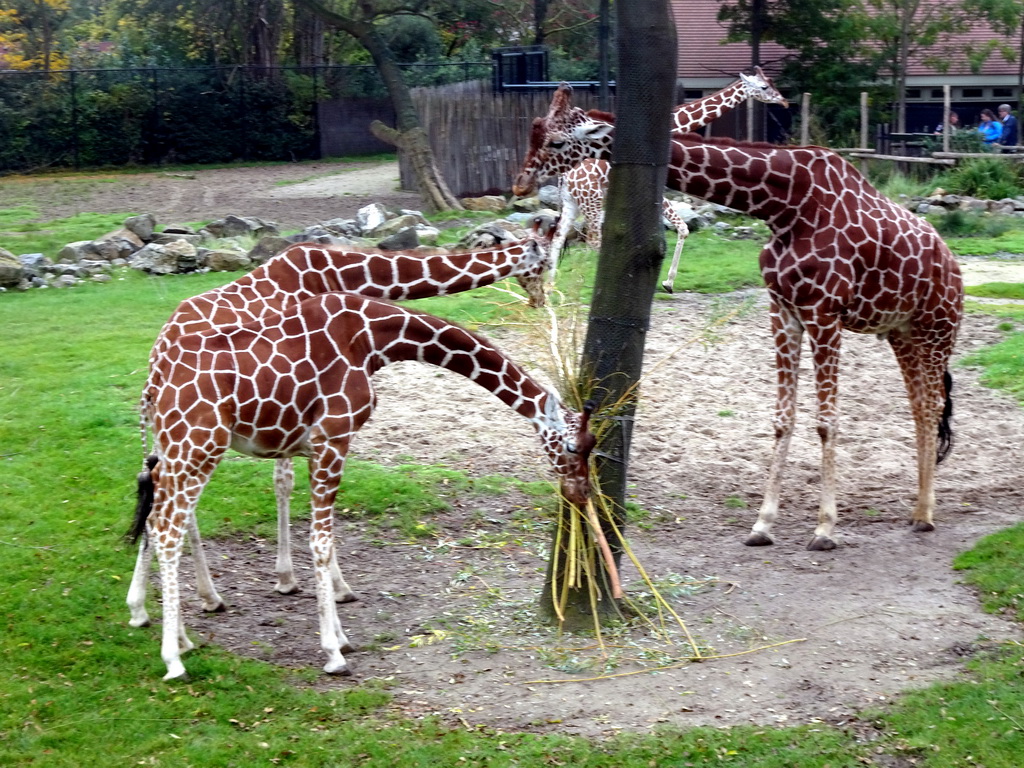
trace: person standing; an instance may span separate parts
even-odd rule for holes
[[[980,112],[980,122],[977,130],[986,146],[993,146],[1000,138],[1002,134],[1002,126],[996,119],[996,117],[992,110],[985,108]]]
[[[999,122],[1002,124],[1001,135],[997,143],[1004,145],[1017,145],[1018,139],[1018,133],[1017,120],[1012,114],[1009,104],[1003,104],[998,107]]]

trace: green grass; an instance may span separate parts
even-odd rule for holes
[[[995,282],[972,286],[965,287],[965,294],[971,296],[990,298],[1015,299],[1024,299],[1024,284],[1016,283]]]
[[[74,216],[42,223],[31,221],[38,215],[36,210],[26,206],[0,210],[0,246],[17,255],[32,253],[42,253],[54,260],[61,249],[70,242],[95,239],[111,231],[121,228],[124,221],[132,213],[110,214],[82,213]]]

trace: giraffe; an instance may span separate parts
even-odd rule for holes
[[[876,334],[887,339],[900,367],[915,423],[919,493],[909,520],[915,532],[934,531],[934,469],[951,448],[952,379],[947,369],[962,314],[963,286],[958,263],[932,225],[879,193],[853,165],[828,149],[702,139],[694,133],[674,138],[668,176],[673,188],[764,220],[772,234],[760,256],[760,268],[768,290],[777,370],[777,394],[774,417],[775,445],[762,504],[746,545],[755,546],[773,544],[771,532],[779,511],[781,479],[794,426],[798,367],[804,333],[808,338],[813,360],[818,407],[817,429],[822,446],[821,493],[817,527],[807,549],[832,550],[837,519],[835,446],[838,424],[838,383],[841,331]]]
[[[160,567],[163,596],[162,657],[167,666],[166,681],[186,675],[180,653],[191,648],[180,609],[177,575],[183,536],[205,484],[229,447],[257,457],[308,457],[312,508],[310,543],[314,561],[321,647],[329,659],[323,668],[329,674],[351,674],[342,652],[351,649],[338,617],[329,565],[335,554],[332,511],[350,441],[375,410],[372,374],[391,362],[413,360],[453,370],[487,390],[534,425],[568,502],[585,505],[591,492],[587,460],[596,440],[588,430],[589,403],[581,414],[565,407],[554,392],[544,388],[488,341],[442,319],[383,301],[345,293],[324,293],[242,326],[218,327],[176,338],[157,361],[147,386],[147,410],[154,426],[155,453],[139,479],[139,501],[131,536],[145,535],[155,550]]]
[[[599,248],[603,206],[610,169],[606,161],[610,159],[613,135],[614,115],[594,110],[587,112],[571,105],[571,87],[564,83],[556,91],[547,115],[534,121],[529,148],[523,166],[514,183],[513,192],[521,197],[533,191],[541,178],[562,175],[559,187],[562,211],[552,249],[552,260],[556,265],[568,232],[577,215],[582,212],[587,223],[588,243]],[[755,67],[755,75],[740,74],[736,82],[702,99],[677,106],[673,113],[673,132],[683,133],[696,130],[731,110],[747,99],[788,106],[788,102],[760,67]],[[673,292],[683,243],[689,231],[668,200],[663,200],[663,214],[678,235],[672,261],[662,288],[667,292]],[[604,161],[600,163],[583,162],[592,158]],[[598,232],[595,241],[588,233]]]
[[[550,251],[552,269],[556,268],[569,232],[578,215],[582,214],[586,222],[586,238],[588,245],[595,249],[600,249],[604,212],[604,200],[610,169],[609,161],[592,158],[586,158],[562,176],[559,186],[561,211]],[[677,239],[667,279],[661,285],[668,294],[674,292],[674,282],[684,242],[689,233],[688,227],[669,199],[663,199],[662,216],[677,231]]]
[[[292,245],[250,273],[233,282],[182,302],[161,330],[149,355],[150,372],[175,339],[185,334],[257,320],[304,299],[330,291],[348,291],[379,298],[402,300],[454,293],[489,284],[504,277],[515,276],[527,291],[532,307],[545,302],[544,276],[550,269],[548,251],[553,221],[540,215],[533,219],[528,237],[461,252],[426,255],[301,244]],[[278,579],[274,589],[285,595],[299,590],[291,557],[289,514],[289,500],[295,483],[291,458],[280,458],[275,462],[274,481],[278,515],[278,545],[275,571]],[[189,529],[199,594],[206,611],[224,610],[225,603],[215,589],[194,519]],[[133,627],[148,624],[144,600],[151,553],[143,541],[130,593]],[[331,563],[336,595],[344,602],[356,599],[335,563]],[[147,453],[147,423],[142,421],[143,453]]]

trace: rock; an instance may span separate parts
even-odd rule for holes
[[[95,274],[90,278],[92,282],[103,283],[110,282],[112,279],[111,275],[104,273],[99,274]]]
[[[386,238],[396,234],[407,228],[415,228],[422,223],[415,216],[407,215],[400,215],[383,222],[376,227],[364,230],[364,235],[373,238]]]
[[[165,231],[153,236],[151,243],[156,244],[165,245],[180,241],[188,242],[194,246],[198,246],[203,243],[204,239],[202,234],[169,233]]]
[[[262,264],[270,258],[276,255],[294,243],[290,240],[276,235],[262,237],[253,248],[249,250],[247,255],[251,262],[256,265]]]
[[[131,217],[125,220],[124,227],[136,235],[142,242],[148,242],[154,233],[156,224],[156,218],[151,214],[144,214],[137,216]]]
[[[357,222],[360,233],[364,234],[374,230],[386,221],[390,217],[385,207],[377,202],[360,209],[357,213]]]
[[[168,274],[185,273],[195,271],[198,266],[198,253],[195,246],[184,240],[179,240],[168,244],[149,244],[134,254],[130,263],[131,268],[154,274]]]
[[[26,271],[24,266],[19,259],[6,249],[0,248],[0,286],[7,288],[16,288],[26,276]]]
[[[380,241],[376,246],[382,250],[393,251],[407,250],[415,248],[420,245],[419,241],[417,231],[414,227],[408,227]]]
[[[89,258],[96,253],[92,245],[93,241],[75,241],[64,246],[57,255],[57,261],[60,263],[76,263],[85,258]]]
[[[561,209],[561,198],[558,185],[543,185],[538,191],[537,197],[543,205],[550,208]]]
[[[527,197],[513,200],[511,204],[513,211],[528,215],[538,211],[545,206],[538,197]]]
[[[415,227],[421,245],[430,246],[436,246],[440,236],[440,230],[434,227],[423,225]]]
[[[504,197],[499,195],[485,195],[480,197],[464,198],[459,200],[467,210],[474,211],[488,211],[496,213],[500,213],[506,209],[507,203]]]
[[[76,285],[80,282],[78,277],[70,275],[60,275],[53,280],[50,284],[53,287],[59,288],[70,287]]]
[[[476,227],[461,238],[457,244],[458,248],[471,250],[492,248],[501,243],[510,242],[516,239],[513,233],[496,222],[491,222]]]
[[[251,269],[253,262],[246,253],[232,250],[210,250],[205,253],[205,264],[212,271],[241,271]]]
[[[205,229],[217,238],[223,238],[241,235],[247,235],[257,238],[280,234],[277,225],[272,222],[267,222],[256,217],[245,217],[234,215],[230,215],[206,225]]]

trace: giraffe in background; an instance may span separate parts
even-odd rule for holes
[[[526,239],[495,243],[492,247],[428,255],[303,244],[292,245],[250,273],[226,285],[183,301],[160,331],[149,356],[150,375],[171,344],[182,335],[259,320],[310,297],[332,291],[347,291],[383,299],[404,300],[454,293],[486,285],[505,277],[515,276],[526,290],[534,307],[545,302],[544,280],[551,266],[548,253],[553,222],[547,217],[535,217]],[[294,486],[294,472],[290,457],[275,461],[274,482],[277,503],[278,539],[275,591],[286,594],[299,590],[291,557],[289,500]],[[226,605],[214,587],[194,518],[189,529],[197,581],[197,590],[206,611],[222,611]],[[144,541],[130,591],[130,603],[143,606],[151,552]],[[331,563],[336,595],[344,602],[356,599],[335,563]],[[132,626],[141,626],[149,621],[144,611],[132,613]],[[144,454],[148,452],[146,419],[141,423]],[[146,412],[145,394],[141,412]]]
[[[569,231],[578,215],[582,213],[586,222],[588,244],[599,249],[605,196],[610,170],[609,163],[614,115],[594,110],[587,112],[571,105],[571,87],[563,84],[556,92],[546,117],[535,119],[530,146],[522,169],[516,178],[513,190],[516,195],[529,194],[543,177],[561,175],[559,189],[562,211],[552,245],[552,260],[556,266]],[[701,128],[748,99],[788,106],[787,102],[760,67],[755,67],[756,75],[741,74],[735,83],[707,97],[676,107],[673,113],[673,132],[684,133]],[[689,233],[687,226],[670,201],[663,200],[663,217],[677,231],[677,240],[669,270],[662,287],[667,292],[673,292],[683,244]],[[576,132],[581,132],[585,139],[576,142]]]
[[[411,359],[450,369],[488,390],[534,425],[568,502],[585,505],[591,492],[587,460],[596,440],[588,429],[589,405],[582,414],[566,408],[555,394],[541,386],[485,339],[431,315],[389,303],[350,294],[328,292],[241,326],[220,327],[178,337],[157,360],[146,390],[147,414],[153,424],[155,450],[139,480],[139,503],[131,536],[145,535],[158,557],[163,591],[162,657],[168,669],[164,680],[182,678],[186,673],[179,654],[192,648],[181,616],[177,574],[184,534],[195,513],[199,496],[228,447],[263,458],[308,457],[312,511],[310,544],[314,560],[321,646],[328,658],[324,671],[333,674],[351,674],[342,652],[351,649],[338,616],[329,564],[334,560],[333,507],[351,438],[373,413],[376,399],[371,378],[383,365]],[[145,610],[130,590],[129,601],[134,616]]]

